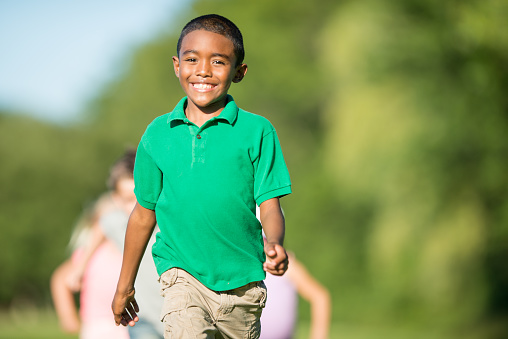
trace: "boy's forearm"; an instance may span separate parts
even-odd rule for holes
[[[278,198],[274,198],[266,201],[261,204],[260,209],[260,218],[263,229],[268,243],[275,243],[283,246],[284,239],[285,233],[285,222],[284,217],[281,210]]]
[[[264,251],[266,255],[266,260],[263,264],[263,269],[267,272],[276,275],[282,275],[286,272],[288,265],[288,257],[283,245],[285,230],[285,224],[283,215],[280,206],[278,198],[272,198],[261,203],[260,208],[260,217],[262,226],[266,236],[266,242],[264,246]]]
[[[140,263],[155,225],[155,215],[154,211],[146,209],[137,204],[132,213],[129,219],[126,231],[122,267],[117,288],[118,291],[128,291],[133,289],[135,280]]]

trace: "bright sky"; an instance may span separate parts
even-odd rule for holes
[[[35,117],[50,121],[59,122],[72,121],[84,108],[86,101],[93,97],[102,85],[121,70],[122,60],[126,60],[132,48],[149,39],[162,30],[173,27],[171,23],[190,1],[186,0],[93,0],[81,1],[59,0],[0,0],[0,108],[12,110],[24,111]]]

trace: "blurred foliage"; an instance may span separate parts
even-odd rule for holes
[[[352,327],[398,329],[390,337],[400,337],[406,328],[421,328],[422,337],[445,338],[504,338],[508,333],[508,226],[507,190],[508,186],[508,99],[504,93],[508,88],[508,31],[502,29],[508,10],[508,3],[499,0],[438,2],[418,0],[377,2],[373,0],[307,2],[300,0],[246,2],[199,0],[171,27],[181,27],[191,18],[204,13],[220,13],[236,22],[244,34],[248,72],[244,81],[231,87],[231,93],[242,108],[267,117],[277,129],[293,181],[294,194],[282,200],[287,222],[287,247],[331,290],[334,300],[334,321],[343,324],[344,334]],[[0,114],[0,223],[2,230],[0,304],[7,305],[26,298],[45,303],[48,297],[47,286],[51,272],[65,256],[72,225],[84,205],[104,190],[108,167],[127,146],[135,146],[150,120],[171,110],[183,94],[173,70],[172,61],[179,31],[161,34],[134,52],[124,73],[106,87],[86,109],[81,123],[70,126],[55,126],[9,114]],[[302,305],[302,315],[308,318],[309,310]]]
[[[477,1],[440,3],[420,1],[393,1],[386,3],[371,1],[342,2],[320,37],[324,49],[320,64],[336,76],[328,84],[334,91],[327,103],[325,161],[341,197],[355,208],[366,205],[371,214],[368,222],[356,225],[362,228],[360,248],[366,298],[375,300],[373,318],[400,317],[406,321],[422,321],[435,326],[478,326],[488,313],[494,322],[506,320],[507,305],[506,252],[508,144],[506,140],[508,129],[508,101],[504,93],[508,87],[508,34],[499,28],[508,11],[508,3],[498,1]]]

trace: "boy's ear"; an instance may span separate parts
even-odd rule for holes
[[[248,68],[246,64],[242,64],[237,67],[235,75],[232,81],[235,83],[237,83],[241,81],[244,77],[246,75],[247,71]]]
[[[179,61],[178,57],[174,56],[172,58],[173,62],[174,70],[176,76],[179,77]]]

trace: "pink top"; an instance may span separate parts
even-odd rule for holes
[[[281,277],[272,275],[267,272],[265,283],[267,287],[267,301],[261,317],[261,334],[260,339],[288,339],[293,337],[297,317],[298,305],[298,295],[296,289],[287,276],[287,274]]]
[[[80,336],[81,339],[128,339],[129,337],[126,327],[121,326],[116,326],[111,308],[111,304],[114,294],[120,271],[122,259],[121,254],[111,242],[107,241],[97,248],[90,260],[84,273],[80,297],[80,314],[82,325]],[[72,257],[74,264],[82,254],[82,250],[76,250]]]

